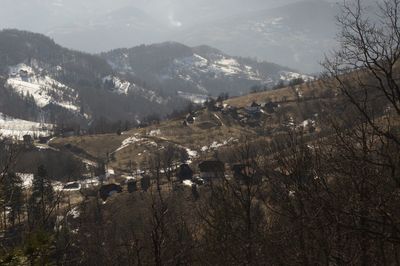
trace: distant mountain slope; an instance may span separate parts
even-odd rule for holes
[[[308,72],[314,72],[320,69],[319,62],[323,59],[323,55],[336,45],[334,39],[336,35],[335,17],[338,13],[338,5],[319,0],[307,0],[272,9],[268,9],[244,14],[243,15],[211,22],[206,25],[200,25],[178,33],[173,39],[189,45],[197,45],[205,43],[223,50],[231,54],[255,57],[285,65]]]
[[[24,64],[18,64],[20,65],[10,67],[9,77],[6,83],[6,87],[14,90],[18,93],[25,95],[31,95],[35,101],[36,105],[42,108],[47,106],[53,104],[72,111],[78,111],[80,107],[75,104],[78,102],[77,96],[77,92],[73,89],[63,84],[44,74],[42,74],[44,70],[39,68],[33,68]],[[57,69],[62,72],[62,67],[60,66]]]
[[[171,42],[151,45],[143,45],[129,49],[119,49],[104,53],[101,56],[108,61],[115,71],[121,74],[134,76],[143,80],[152,87],[162,88],[163,93],[167,95],[173,95],[179,92],[217,96],[218,94],[227,92],[231,95],[238,95],[248,93],[251,86],[258,85],[267,85],[272,86],[280,80],[290,76],[286,74],[294,72],[291,69],[267,62],[261,62],[251,59],[230,56],[214,48],[207,46],[189,47],[179,43]]]
[[[47,37],[42,35],[23,31],[11,30],[2,30],[0,34],[0,96],[0,111],[16,118],[34,121],[44,120],[50,123],[68,123],[68,121],[84,125],[94,120],[104,119],[114,123],[119,120],[136,121],[153,114],[166,114],[186,105],[185,100],[164,98],[154,90],[140,86],[141,80],[119,77],[107,62],[100,57],[63,48]]]

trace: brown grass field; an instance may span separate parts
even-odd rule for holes
[[[135,168],[146,168],[149,157],[167,145],[171,145],[197,153],[193,160],[198,161],[212,157],[216,149],[238,143],[245,137],[255,141],[260,138],[270,138],[282,125],[287,117],[292,117],[297,124],[309,118],[311,114],[304,114],[303,108],[304,104],[322,103],[333,99],[324,98],[324,90],[321,81],[316,81],[298,86],[269,91],[229,99],[224,103],[242,109],[254,102],[261,103],[271,101],[280,103],[280,110],[273,114],[262,114],[257,121],[260,125],[256,127],[243,124],[239,120],[219,111],[209,111],[204,109],[197,111],[195,122],[187,126],[183,125],[184,117],[169,120],[143,128],[138,128],[125,132],[121,135],[111,134],[80,136],[65,138],[56,138],[49,144],[56,148],[63,149],[67,146],[72,147],[71,151],[78,153],[82,157],[92,157],[89,159],[106,160],[109,153],[109,166],[120,172],[128,172],[131,166]],[[122,146],[124,141],[131,139],[129,144]]]

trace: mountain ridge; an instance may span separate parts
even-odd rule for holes
[[[257,85],[265,85],[271,87],[277,84],[280,80],[284,79],[282,74],[285,72],[297,72],[287,67],[283,67],[278,64],[260,61],[254,59],[231,56],[225,53],[220,50],[207,45],[203,45],[192,47],[176,42],[171,41],[156,44],[146,45],[142,45],[130,48],[116,49],[106,53],[102,53],[101,57],[107,60],[116,72],[136,76],[144,80],[152,86],[163,87],[165,93],[175,93],[178,91],[183,91],[195,93],[204,93],[207,95],[217,96],[221,93],[229,93],[232,95],[238,95],[245,94],[249,92],[250,87]]]
[[[5,96],[0,101],[0,111],[14,118],[58,124],[64,127],[68,124],[76,125],[75,128],[87,128],[94,124],[107,122],[116,125],[118,121],[129,121],[130,125],[135,125],[150,116],[158,115],[162,118],[173,112],[183,109],[191,102],[202,103],[211,95],[216,97],[221,93],[228,93],[232,95],[246,94],[253,85],[273,85],[292,76],[282,72],[292,73],[290,69],[272,63],[260,62],[251,59],[232,57],[210,46],[204,45],[192,48],[176,42],[167,42],[113,50],[106,54],[96,55],[75,51],[61,46],[45,35],[9,29],[0,31],[0,75],[5,78],[0,85],[0,89]],[[15,107],[10,107],[7,101],[16,102]],[[114,64],[108,57],[117,58]],[[9,110],[4,109],[7,105]]]

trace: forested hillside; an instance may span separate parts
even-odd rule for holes
[[[237,95],[247,94],[253,86],[264,86],[271,88],[281,81],[288,83],[291,80],[297,77],[302,77],[307,80],[313,77],[299,74],[295,70],[275,64],[254,59],[236,57],[228,55],[217,49],[207,46],[189,47],[179,43],[171,42],[151,45],[144,45],[128,49],[119,49],[101,54],[111,65],[114,70],[122,74],[128,74],[139,77],[151,86],[162,88],[163,93],[170,95],[175,95],[180,92],[204,95],[211,95],[215,97],[222,93],[227,93],[232,96]]]
[[[78,125],[87,128],[90,121],[109,124],[118,121],[122,121],[135,124],[147,116],[155,114],[159,115],[171,112],[176,109],[183,108],[188,103],[183,100],[168,98],[163,98],[163,102],[154,100],[147,94],[158,95],[149,88],[143,88],[137,84],[144,83],[136,80],[126,80],[132,88],[122,94],[118,92],[118,86],[121,81],[106,61],[99,57],[66,49],[56,44],[49,38],[39,34],[14,30],[2,30],[0,34],[0,72],[2,77],[0,87],[0,93],[5,96],[0,98],[0,111],[18,118],[29,119],[36,121],[43,119],[47,122],[58,124],[67,124],[74,127]],[[67,89],[74,92],[74,98],[65,99]],[[106,83],[107,77],[113,77],[110,82]],[[65,102],[59,102],[63,97]]]

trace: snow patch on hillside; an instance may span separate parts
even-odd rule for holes
[[[76,219],[80,217],[80,214],[79,207],[77,206],[75,207],[67,213],[68,216],[72,216],[73,219]]]
[[[79,107],[76,105],[77,99],[77,94],[75,90],[57,81],[46,75],[45,71],[39,68],[33,68],[25,64],[19,64],[9,68],[9,76],[6,82],[6,87],[24,95],[31,95],[39,107],[43,108],[50,104],[58,105],[59,106],[72,111],[78,111]]]
[[[131,137],[130,137],[124,140],[123,141],[121,145],[115,152],[117,152],[128,147],[133,144],[143,140],[143,139],[136,137],[138,136],[133,136]]]
[[[118,77],[109,75],[103,78],[103,82],[106,86],[106,88],[115,93],[122,95],[128,95],[128,93],[133,93],[141,96],[149,100],[149,101],[156,102],[160,104],[162,104],[166,102],[166,100],[158,95],[155,91],[145,89],[133,83],[126,81],[122,80]]]
[[[161,130],[159,129],[155,130],[151,130],[149,133],[149,136],[152,136],[153,137],[161,135]]]
[[[202,104],[206,102],[208,100],[209,96],[200,94],[196,94],[188,93],[180,91],[178,91],[178,95],[183,98],[188,100],[196,104]]]
[[[198,152],[194,150],[192,150],[188,148],[186,148],[187,153],[189,157],[190,158],[192,159],[198,157]]]
[[[225,57],[215,62],[215,64],[213,64],[213,67],[217,70],[218,70],[227,75],[233,75],[238,74],[243,70],[240,68],[240,64],[235,59],[231,58],[225,58]]]
[[[26,189],[32,187],[33,184],[34,174],[28,173],[16,173],[17,176],[21,179],[22,183],[22,187]]]
[[[184,58],[175,59],[169,68],[167,74],[163,75],[162,79],[172,79],[176,77],[187,81],[196,82],[201,75],[205,74],[216,79],[220,77],[231,77],[235,76],[253,80],[260,81],[264,79],[251,67],[240,63],[234,58],[230,58],[223,56],[219,56],[214,59],[207,59],[197,54],[192,55]]]
[[[48,136],[52,133],[53,125],[51,124],[40,123],[19,119],[14,118],[0,113],[0,137],[10,137],[15,138],[22,141],[24,135],[29,135],[33,137],[44,136]]]
[[[181,183],[184,185],[190,187],[191,187],[195,184],[190,180],[185,180]]]
[[[240,63],[236,58],[219,55],[210,55],[208,59],[195,53],[193,55],[175,59],[171,62],[169,66],[165,68],[158,78],[163,82],[171,80],[181,80],[198,88],[198,91],[205,94],[209,94],[208,87],[205,83],[209,80],[230,79],[234,78],[254,81],[258,83],[271,83],[271,77],[263,76],[250,66]],[[192,102],[199,103],[204,102],[204,96],[198,97],[196,94],[190,95],[190,93],[186,94],[181,93],[181,97],[191,100]]]
[[[118,94],[128,94],[129,89],[131,85],[131,83],[127,81],[124,81],[118,78],[119,77],[111,76],[110,75],[103,78],[103,83],[107,84],[111,84],[110,85],[109,89]]]
[[[313,81],[315,78],[311,76],[297,73],[293,72],[285,71],[281,71],[280,74],[280,80],[288,82],[292,81],[292,80],[301,78],[302,79],[306,82],[309,81]]]
[[[205,152],[219,149],[219,148],[229,145],[227,144],[238,142],[238,139],[230,138],[220,143],[219,143],[216,141],[215,141],[208,146],[203,146],[201,149],[202,152]]]

